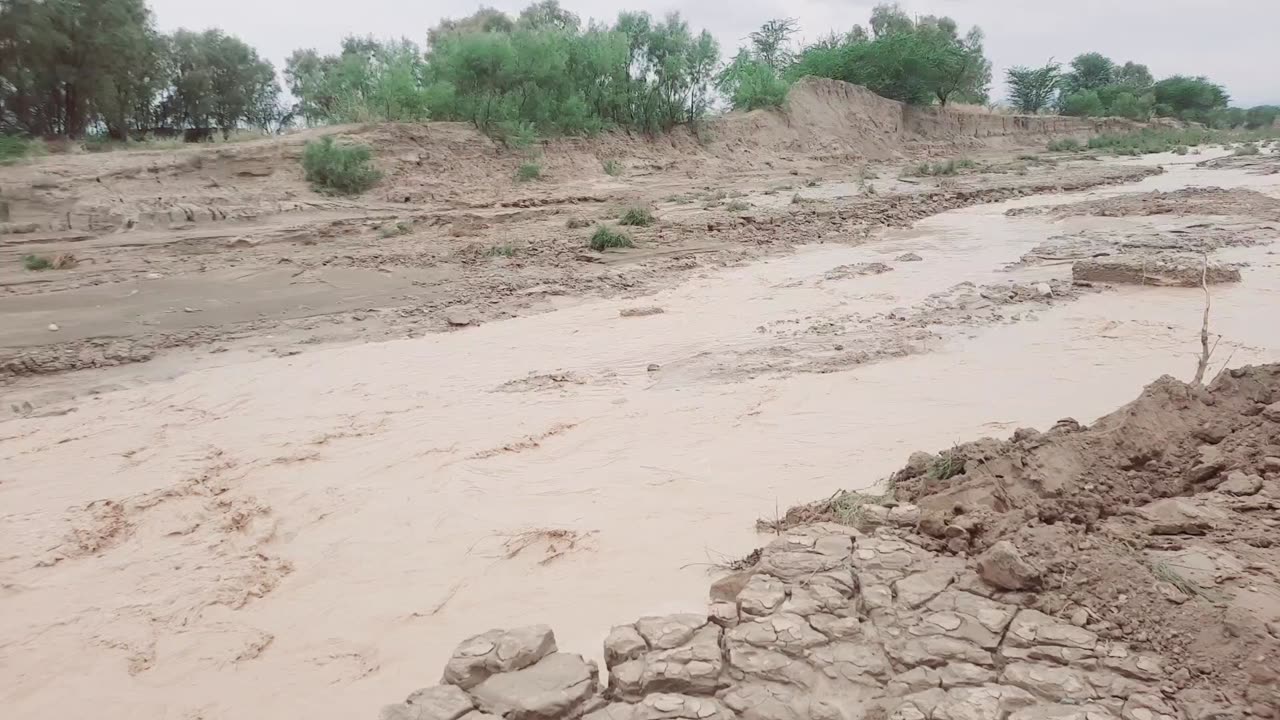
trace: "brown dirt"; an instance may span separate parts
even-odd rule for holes
[[[1063,205],[1012,209],[1006,212],[1009,216],[1048,214],[1058,217],[1088,216],[1121,217],[1163,215],[1185,216],[1192,215],[1239,215],[1272,222],[1280,222],[1280,200],[1249,189],[1196,188],[1192,187],[1168,192],[1156,191],[1140,194],[1131,194]]]
[[[1032,194],[1131,181],[1158,170],[1087,163],[1014,168],[995,165],[951,180],[893,181],[907,157],[984,152],[987,146],[1041,142],[1050,134],[1089,133],[1101,127],[1092,121],[1037,119],[1015,124],[1009,117],[969,114],[953,123],[946,114],[916,118],[899,105],[842,83],[812,81],[797,88],[785,113],[761,111],[719,119],[701,136],[681,131],[656,139],[617,134],[546,142],[541,147],[544,181],[520,184],[513,176],[523,156],[460,124],[349,126],[305,131],[280,138],[208,148],[52,156],[0,170],[0,189],[19,234],[0,234],[0,310],[13,319],[0,333],[0,379],[147,361],[182,348],[245,348],[258,353],[293,354],[310,345],[383,339],[448,329],[447,311],[466,303],[474,324],[549,309],[559,296],[636,294],[665,287],[702,268],[726,265],[815,242],[860,243],[882,226],[900,227],[944,210]],[[359,199],[316,194],[303,180],[299,160],[304,143],[325,133],[371,145],[385,180]],[[633,230],[637,248],[600,254],[584,247],[592,224],[614,222],[621,208],[638,203],[653,207],[659,223]],[[29,273],[19,260],[24,254],[75,257],[64,269]],[[728,194],[750,205],[744,212],[715,200]],[[620,178],[604,173],[605,159],[625,167]]]
[[[1042,585],[1037,592],[1007,593],[1029,607],[1075,621],[1101,636],[1165,655],[1171,692],[1204,691],[1217,702],[1261,715],[1280,711],[1280,554],[1280,364],[1223,371],[1206,389],[1164,377],[1149,385],[1136,400],[1087,427],[1066,418],[1044,433],[1022,428],[1008,441],[986,439],[960,445],[935,455],[919,453],[890,479],[893,495],[883,504],[919,507],[918,544],[935,552],[974,558],[1000,541],[1010,541],[1041,571]],[[879,498],[841,496],[789,511],[781,527],[850,518],[851,501],[877,502]],[[884,521],[884,508],[868,508],[854,516],[861,523]]]

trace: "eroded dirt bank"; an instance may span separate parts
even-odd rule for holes
[[[1045,432],[1019,428],[1009,441],[986,440],[960,445],[936,455],[916,453],[882,496],[851,493],[788,512],[775,541],[742,562],[746,567],[713,583],[707,612],[647,617],[612,628],[604,642],[605,678],[594,662],[559,650],[549,626],[491,631],[461,642],[444,668],[443,681],[381,711],[382,720],[585,717],[591,720],[745,719],[1040,720],[1044,718],[1162,720],[1276,717],[1280,704],[1280,364],[1225,370],[1207,389],[1164,377],[1147,387],[1138,399],[1088,427],[1064,419]]]
[[[147,362],[184,349],[189,357],[239,349],[256,356],[290,354],[326,345],[404,337],[552,309],[571,297],[632,295],[664,289],[698,271],[766,257],[812,242],[858,243],[882,227],[898,227],[948,209],[1043,192],[1078,189],[1137,180],[1157,168],[1014,156],[1021,144],[1040,146],[1049,136],[1093,133],[1126,123],[1059,118],[950,117],[953,113],[914,113],[855,86],[816,80],[796,86],[785,112],[758,112],[719,119],[702,138],[682,131],[658,138],[607,135],[596,139],[550,141],[541,148],[542,180],[519,184],[513,175],[526,156],[459,124],[351,126],[211,149],[51,157],[0,171],[0,196],[10,220],[0,224],[0,309],[10,320],[0,330],[0,383],[18,377]],[[371,145],[386,179],[361,198],[333,198],[316,193],[303,182],[299,159],[304,142],[324,132]],[[657,224],[630,230],[637,247],[626,252],[592,253],[586,242],[595,224],[612,224],[631,205],[653,210]],[[979,161],[954,178],[899,177],[916,159],[962,157]],[[26,272],[20,259],[30,254],[75,262],[53,272]]]

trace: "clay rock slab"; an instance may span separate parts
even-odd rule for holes
[[[465,640],[456,647],[444,671],[443,682],[469,690],[494,674],[518,670],[534,664],[557,649],[554,633],[547,625],[532,625],[509,630],[495,629]]]
[[[452,685],[438,685],[416,691],[403,703],[384,707],[380,715],[380,720],[456,720],[473,711],[474,704],[470,697],[459,687]]]
[[[472,689],[471,694],[481,710],[511,720],[549,720],[553,718],[571,718],[581,714],[583,705],[597,691],[597,671],[594,663],[586,661],[579,655],[556,653],[546,656],[534,665],[518,670],[493,675]]]

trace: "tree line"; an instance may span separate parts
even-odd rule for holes
[[[204,137],[216,129],[226,133],[241,127],[273,131],[297,121],[310,124],[387,120],[460,120],[507,137],[526,138],[540,134],[588,134],[615,127],[653,133],[698,120],[720,104],[744,110],[781,105],[791,84],[803,76],[826,77],[863,85],[879,95],[911,104],[988,103],[992,71],[978,26],[965,31],[950,17],[908,15],[897,4],[876,6],[868,23],[803,46],[795,42],[799,27],[794,19],[772,19],[752,34],[726,63],[715,40],[706,30],[696,31],[675,12],[658,19],[644,12],[621,12],[613,23],[584,22],[553,0],[539,0],[514,16],[486,7],[466,17],[444,20],[426,31],[425,43],[348,36],[335,54],[300,48],[288,58],[282,76],[293,101],[286,106],[274,67],[243,41],[219,31],[159,33],[144,0],[0,0],[0,134],[40,137]],[[1278,108],[1231,109],[1225,90],[1205,78],[1177,76],[1156,81],[1145,66],[1131,62],[1120,65],[1095,52],[1077,56],[1066,70],[1052,61],[1039,68],[1015,67],[1008,72],[1011,105],[1020,112],[1056,111],[1074,115],[1165,116],[1229,127],[1270,124]]]
[[[215,128],[227,132],[242,126],[275,129],[289,120],[279,101],[280,91],[273,66],[242,41],[219,31],[159,33],[144,0],[0,0],[0,133],[45,137],[63,136],[77,138],[93,132],[118,140],[149,131],[170,136],[186,130],[207,131]]]
[[[1202,76],[1175,75],[1156,82],[1147,66],[1133,62],[1118,63],[1096,51],[1077,55],[1066,70],[1052,60],[1040,67],[1013,67],[1007,74],[1011,104],[1020,112],[1034,113],[1052,109],[1069,116],[1092,117],[1120,117],[1144,121],[1153,117],[1164,117],[1199,123],[1221,129],[1270,127],[1280,115],[1280,106],[1263,105],[1247,109],[1229,106],[1229,96],[1223,87]]]

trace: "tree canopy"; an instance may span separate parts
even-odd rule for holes
[[[467,17],[443,19],[415,40],[348,36],[332,54],[301,48],[288,57],[283,76],[294,106],[285,109],[274,67],[244,42],[219,30],[158,32],[145,0],[0,0],[0,133],[12,135],[126,138],[146,134],[207,136],[210,129],[279,128],[297,118],[309,124],[361,121],[461,120],[511,138],[540,133],[592,133],[612,126],[652,133],[699,119],[723,99],[734,109],[748,110],[781,105],[792,82],[806,75],[838,79],[864,86],[885,97],[916,105],[987,101],[992,69],[980,27],[963,31],[952,17],[910,15],[895,3],[876,5],[867,22],[800,48],[794,41],[801,29],[794,18],[771,18],[750,34],[728,62],[722,62],[718,45],[708,31],[695,31],[677,12],[658,18],[644,12],[620,12],[613,23],[587,22],[555,0],[538,0],[514,15],[483,5]],[[1223,127],[1262,127],[1276,122],[1277,107],[1232,108],[1226,90],[1205,77],[1176,75],[1157,82],[1145,65],[1088,52],[1075,56],[1065,69],[1052,61],[1041,67],[1016,66],[1007,72],[1010,104],[1020,112],[1056,111],[1076,116],[1120,116],[1144,121],[1154,114]]]
[[[912,104],[929,104],[935,100],[943,105],[954,99],[983,103],[991,77],[991,65],[984,55],[982,31],[976,27],[961,36],[954,20],[947,17],[926,16],[914,19],[895,4],[876,6],[870,20],[871,34],[859,26],[842,36],[833,36],[806,48],[787,72],[788,77],[795,79],[807,75],[833,78],[862,85],[882,96]]]
[[[214,29],[199,34],[181,30],[166,36],[156,31],[151,13],[142,0],[0,0],[0,132],[37,136],[79,136],[95,132],[117,139],[148,131],[175,132],[190,128],[221,128],[225,133],[242,126],[271,127],[283,119],[277,105],[279,90],[273,66],[243,42]]]

